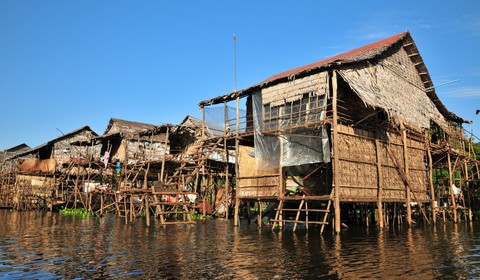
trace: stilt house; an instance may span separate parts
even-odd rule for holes
[[[293,220],[300,223],[299,216],[307,223],[325,224],[328,219],[305,215],[306,211],[328,213],[332,201],[335,211],[335,231],[340,231],[340,205],[359,202],[377,203],[380,215],[383,202],[403,202],[406,206],[407,216],[411,214],[410,202],[427,202],[434,193],[429,178],[429,152],[432,135],[438,142],[439,136],[452,144],[462,140],[461,125],[466,121],[446,109],[438,97],[424,62],[410,34],[405,32],[342,54],[277,74],[251,87],[199,103],[199,107],[208,115],[209,110],[216,110],[220,107],[229,108],[229,104],[235,104],[237,114],[233,117],[225,117],[224,135],[234,141],[237,157],[236,191],[237,209],[240,201],[279,201],[274,222],[288,221],[288,211],[294,211]],[[246,108],[240,108],[240,98],[246,98]],[[295,209],[288,209],[287,203],[296,201]],[[305,209],[310,202],[310,210]]]
[[[165,147],[165,135],[159,134],[152,138],[152,137],[144,135],[140,135],[141,132],[155,128],[156,125],[111,118],[103,135],[97,138],[102,144],[101,156],[103,161],[107,163],[110,162],[114,163],[118,161],[124,164],[132,164],[136,162],[144,162],[148,159],[159,159],[161,155],[163,155]]]
[[[54,196],[58,195],[57,190],[59,183],[59,178],[66,172],[72,172],[72,166],[76,166],[93,158],[95,154],[99,154],[100,146],[94,144],[94,138],[98,135],[87,126],[83,127],[63,135],[37,147],[21,152],[15,154],[4,161],[16,166],[16,169],[10,174],[14,174],[15,180],[3,181],[2,185],[5,190],[6,199],[11,204],[7,206],[19,209],[27,209],[33,207],[47,207],[46,202]],[[74,174],[82,171],[79,169],[74,169]],[[48,207],[53,206],[50,201]]]

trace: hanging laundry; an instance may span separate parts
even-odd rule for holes
[[[110,156],[110,153],[107,151],[105,151],[104,158],[104,162],[105,168],[107,168]]]

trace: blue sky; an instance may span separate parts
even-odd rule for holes
[[[243,89],[263,80],[274,74],[335,55],[405,31],[410,31],[436,85],[455,80],[460,81],[436,88],[437,93],[449,110],[475,123],[464,127],[480,137],[480,114],[475,116],[475,110],[480,108],[480,1],[354,1],[270,1],[104,1],[0,0],[0,151],[24,143],[33,147],[60,136],[60,130],[66,133],[87,125],[101,135],[111,117],[155,124],[181,122],[186,115],[201,117],[197,102],[229,93],[234,89],[233,34],[237,34],[237,89]]]

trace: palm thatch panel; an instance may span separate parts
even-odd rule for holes
[[[409,83],[405,82],[405,78],[399,75],[387,67],[381,64],[365,67],[359,66],[338,71],[341,75],[358,95],[367,105],[385,110],[392,121],[412,127],[419,131],[430,128],[430,124],[432,120],[443,128],[447,128],[446,121],[433,102],[428,97],[423,90]]]
[[[328,72],[322,72],[317,74],[295,79],[262,89],[262,101],[263,105],[270,104],[270,106],[279,106],[286,103],[296,101],[302,99],[303,95],[309,93],[313,93],[317,95],[328,94]]]

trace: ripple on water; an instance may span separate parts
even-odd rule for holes
[[[131,279],[308,279],[365,278],[369,279],[454,278],[480,278],[480,240],[478,224],[460,224],[456,227],[445,226],[405,229],[392,228],[382,231],[374,227],[368,228],[353,226],[338,235],[333,235],[330,228],[320,236],[317,228],[313,230],[299,229],[295,234],[290,230],[275,233],[268,227],[258,229],[256,225],[243,223],[239,228],[233,228],[232,221],[212,220],[198,223],[195,227],[175,226],[164,228],[154,224],[148,229],[140,218],[135,224],[125,225],[124,220],[111,216],[101,218],[65,219],[55,214],[41,215],[37,212],[8,212],[0,210],[0,219],[9,225],[0,231],[0,279],[113,279],[117,278]]]

